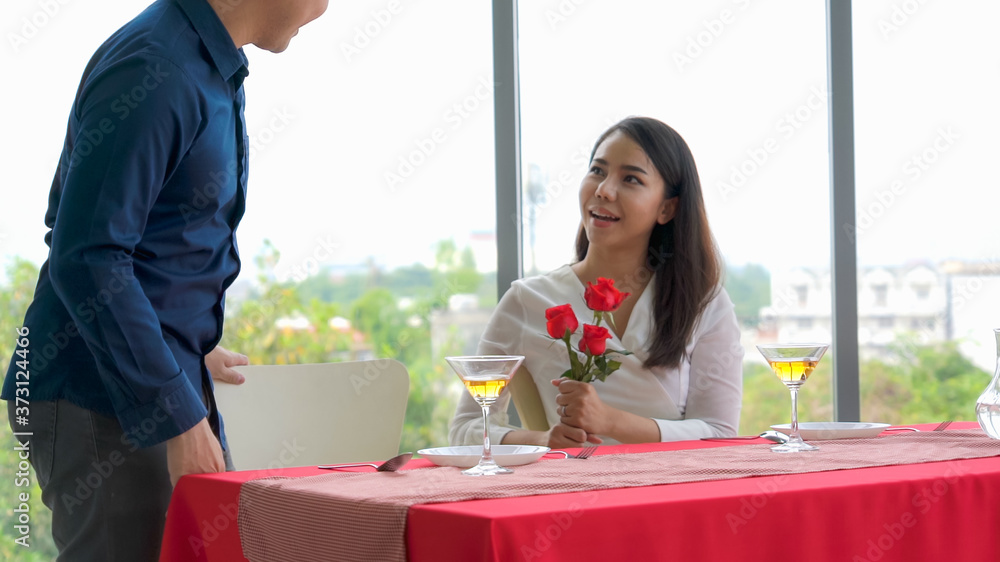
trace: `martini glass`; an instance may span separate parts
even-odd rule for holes
[[[488,356],[469,356],[447,357],[445,359],[461,379],[471,395],[482,408],[484,425],[483,452],[478,465],[461,472],[466,475],[479,476],[513,473],[513,470],[497,465],[492,456],[489,432],[489,407],[496,402],[500,394],[524,359],[524,356],[486,355]]]
[[[786,443],[772,447],[771,450],[777,452],[794,452],[818,450],[819,447],[805,443],[799,433],[797,413],[797,394],[799,389],[809,377],[828,348],[828,344],[762,344],[756,346],[771,367],[775,375],[790,389],[792,409],[790,435]]]

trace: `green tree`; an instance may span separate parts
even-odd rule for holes
[[[3,452],[0,456],[0,474],[4,475],[0,483],[0,532],[0,560],[22,560],[26,562],[39,562],[53,560],[58,554],[51,537],[51,513],[41,500],[41,492],[33,469],[29,469],[29,487],[14,486],[17,482],[15,476],[20,470],[18,454],[14,451],[15,439],[6,421],[0,424],[0,442],[4,443]],[[15,347],[16,335],[32,297],[38,276],[38,267],[26,260],[16,257],[6,270],[7,281],[0,291],[0,372],[6,373]],[[14,527],[17,523],[19,514],[13,510],[20,505],[20,493],[29,494],[28,508],[30,533],[29,547],[20,546],[13,541],[17,538]],[[39,341],[41,334],[29,334],[28,359],[30,365],[32,349],[38,349],[30,342]],[[6,418],[6,402],[4,412]]]
[[[740,426],[740,433],[751,434],[759,433],[767,429],[773,424],[789,423],[791,412],[790,392],[776,377],[766,364],[747,361],[744,365],[743,395]],[[800,391],[798,397],[799,421],[829,421],[833,417],[831,378],[831,363],[828,359],[821,362]]]
[[[905,424],[946,420],[975,420],[975,402],[990,380],[990,374],[976,366],[959,351],[957,342],[951,341],[925,345],[919,345],[903,337],[892,348],[892,361],[884,363],[870,362],[874,368],[870,372],[862,371],[862,413],[868,415],[869,411],[878,412],[886,423]]]
[[[260,272],[255,293],[232,308],[227,318],[223,345],[246,354],[257,364],[283,364],[354,359],[357,351],[370,352],[374,357],[396,359],[406,366],[410,376],[410,390],[400,450],[412,451],[446,442],[448,424],[455,407],[457,378],[442,368],[444,359],[432,357],[430,338],[430,312],[436,307],[446,305],[451,294],[471,286],[477,292],[480,280],[470,257],[444,245],[440,256],[450,264],[430,270],[423,266],[411,266],[400,272],[373,273],[373,268],[334,280],[322,275],[323,283],[314,283],[312,293],[319,287],[330,294],[345,294],[338,285],[363,289],[350,301],[324,302],[317,298],[303,299],[300,290],[303,284],[279,283],[267,274],[279,258],[277,250],[267,243],[256,261]],[[307,319],[309,328],[305,330],[282,329],[278,325],[279,320],[294,317]],[[341,312],[351,322],[348,332],[338,332],[330,326],[330,319]],[[396,290],[388,289],[408,280],[424,284]],[[401,305],[402,295],[410,299],[410,305]],[[458,348],[445,346],[444,353]]]
[[[482,275],[477,270],[473,255],[470,248],[466,247],[463,251],[459,252],[453,240],[445,240],[437,243],[435,266],[432,276],[433,282],[434,296],[431,304],[433,308],[444,309],[448,307],[449,298],[456,294],[474,294],[478,291],[483,279]]]
[[[317,300],[303,303],[296,286],[291,282],[279,283],[265,273],[258,275],[257,291],[249,298],[245,299],[227,313],[221,346],[247,354],[252,364],[288,364],[325,362],[340,358],[351,359],[352,345],[351,335],[330,324],[330,320],[340,315],[340,307],[333,303],[324,303]],[[281,256],[269,242],[265,242],[264,248],[254,260],[260,272],[269,271]],[[302,318],[308,322],[308,329],[299,330],[281,325],[279,321]]]
[[[756,326],[759,322],[759,317],[761,308],[769,305],[771,299],[770,288],[770,274],[763,266],[755,264],[748,264],[741,267],[727,266],[724,286],[734,304],[736,315],[741,324],[745,326]]]
[[[989,382],[990,374],[977,367],[960,353],[957,342],[944,342],[922,346],[903,338],[890,348],[890,356],[885,360],[866,360],[860,366],[861,415],[863,420],[901,425],[949,420],[975,420],[974,406],[979,395]],[[790,414],[790,400],[788,391],[774,376],[766,365],[748,361],[744,366],[744,388],[740,432],[750,434],[762,431],[772,424],[789,422]],[[832,396],[832,362],[826,357],[819,365],[799,394],[799,421],[828,421],[833,419]]]

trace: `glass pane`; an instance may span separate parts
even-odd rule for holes
[[[285,53],[274,55],[250,46],[246,117],[252,150],[247,211],[238,233],[244,269],[228,295],[225,346],[248,354],[255,363],[311,362],[389,357],[401,360],[412,374],[411,395],[402,447],[407,450],[447,444],[447,426],[462,384],[440,359],[444,354],[471,353],[495,302],[495,215],[491,9],[489,3],[454,0],[413,5],[397,1],[332,2],[326,15],[303,28]],[[17,254],[39,265],[45,258],[43,214],[69,111],[82,70],[99,44],[146,5],[133,0],[103,3],[100,13],[60,2],[57,14],[47,16],[37,3],[4,3],[0,9],[5,22],[37,21],[37,33],[23,45],[0,50],[7,88],[0,88],[9,134],[0,136],[0,188],[6,211],[0,223],[0,249],[6,264]]]
[[[996,356],[992,329],[997,327],[996,304],[1000,295],[1000,258],[993,225],[1000,196],[991,179],[1000,141],[995,134],[1000,122],[1000,113],[993,96],[1000,86],[1000,78],[995,71],[1000,58],[1000,42],[989,24],[1000,17],[1000,5],[986,0],[938,4],[910,1],[854,2],[854,53],[857,184],[857,221],[846,226],[857,239],[859,275],[859,330],[863,416],[872,421],[908,423],[973,418],[976,397],[988,384]]]
[[[817,0],[756,3],[737,1],[712,6],[698,3],[625,1],[613,3],[519,3],[523,157],[525,169],[525,272],[546,272],[571,261],[579,217],[578,186],[585,173],[593,141],[610,125],[629,114],[655,117],[676,129],[690,145],[698,166],[711,226],[727,265],[726,285],[743,327],[742,345],[747,348],[742,423],[743,432],[759,432],[771,424],[788,422],[787,390],[769,373],[753,344],[770,341],[830,340],[829,269],[829,186],[824,3]],[[801,411],[804,421],[831,418],[829,383],[815,383],[803,390]],[[823,382],[822,371],[813,377]]]
[[[240,235],[243,255],[261,252],[268,240],[280,254],[280,260],[255,271],[273,291],[292,284],[295,299],[276,291],[270,300],[280,303],[266,318],[289,323],[283,330],[265,329],[256,320],[262,287],[258,283],[241,303],[246,337],[238,345],[267,341],[266,353],[278,361],[300,362],[392,357],[404,363],[411,375],[410,398],[401,449],[407,451],[447,444],[447,430],[462,384],[441,358],[447,354],[473,353],[496,299],[496,270],[491,20],[490,5],[456,0],[419,5],[375,0],[332,4],[324,16],[303,29],[288,51],[277,56],[252,51],[248,93],[248,128],[257,153],[251,163],[251,197]],[[290,113],[289,124],[280,131],[274,126]],[[234,339],[245,334],[231,329]],[[274,340],[259,334],[273,332]]]

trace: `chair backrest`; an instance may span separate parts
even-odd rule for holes
[[[522,365],[512,378],[507,387],[524,429],[536,431],[547,431],[550,427],[547,420],[538,390],[529,371]]]
[[[242,385],[215,382],[216,401],[223,418],[234,465],[239,470],[247,470],[336,463],[376,461],[390,458],[398,453],[409,389],[409,377],[406,368],[399,362],[387,359],[317,364],[243,366],[235,368],[246,377]]]

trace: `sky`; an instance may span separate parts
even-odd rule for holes
[[[827,162],[826,43],[823,0],[717,0],[702,2],[567,0],[521,1],[519,17],[522,163],[542,171],[547,197],[536,203],[535,262],[541,271],[569,262],[579,214],[577,191],[592,141],[610,124],[627,115],[650,115],[670,124],[688,141],[698,163],[709,219],[723,255],[732,264],[759,263],[773,270],[799,265],[823,267],[829,263],[829,170]],[[495,229],[490,1],[333,1],[326,15],[302,29],[286,53],[270,54],[248,46],[247,115],[252,148],[247,212],[238,232],[246,279],[256,273],[251,259],[268,239],[283,255],[271,272],[280,278],[322,266],[347,267],[371,260],[386,267],[433,262],[435,242],[446,238],[474,246],[481,261],[493,259],[483,235]],[[1000,200],[992,165],[998,150],[1000,55],[992,22],[1000,20],[1000,4],[987,0],[932,2],[874,0],[854,3],[855,111],[858,216],[854,226],[860,265],[897,265],[922,260],[998,260],[995,220]],[[39,263],[45,258],[43,215],[73,96],[87,59],[106,37],[148,4],[141,0],[8,0],[0,4],[0,66],[6,87],[0,89],[6,134],[0,136],[0,266],[18,255]]]

